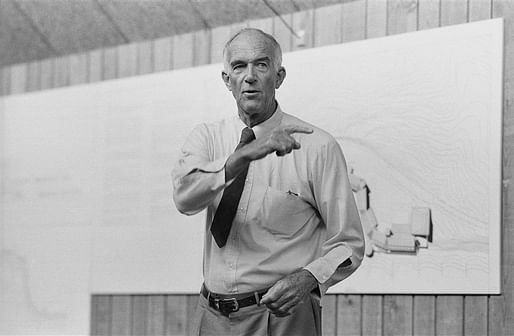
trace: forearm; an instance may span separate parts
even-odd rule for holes
[[[204,163],[196,163],[190,166],[183,164],[175,168],[172,174],[173,182],[173,196],[177,209],[182,213],[189,215],[197,213],[206,208],[227,185],[225,178],[224,163],[226,159],[224,158],[215,161]]]

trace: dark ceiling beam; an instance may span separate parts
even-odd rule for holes
[[[17,2],[18,1],[11,1],[13,6],[20,14],[35,33],[38,34],[41,40],[47,47],[56,56],[58,56],[62,54],[54,47],[47,37],[40,29],[38,26],[28,14],[21,8]]]
[[[121,36],[125,43],[129,43],[130,41],[122,30],[118,25],[113,19],[111,15],[109,14],[98,0],[93,0],[94,4],[95,3],[99,10],[106,18],[110,23],[115,31],[117,31],[120,36]]]

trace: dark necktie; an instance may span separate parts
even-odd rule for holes
[[[226,243],[239,202],[244,186],[249,164],[243,170],[228,187],[224,190],[223,195],[214,217],[211,228],[211,232],[217,244],[221,249]],[[246,145],[255,139],[254,133],[249,127],[245,127],[242,132],[240,141],[235,150],[237,150]]]

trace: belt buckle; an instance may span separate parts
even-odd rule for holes
[[[214,299],[214,303],[217,310],[218,310],[224,315],[228,317],[229,314],[235,312],[239,311],[239,305],[238,301],[234,298],[229,298],[231,299]]]

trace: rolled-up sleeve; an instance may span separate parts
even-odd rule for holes
[[[351,188],[347,173],[347,166],[341,148],[334,139],[323,146],[313,167],[311,179],[313,192],[318,210],[326,227],[326,239],[321,248],[321,255],[304,268],[312,273],[319,283],[323,295],[329,287],[343,280],[352,274],[360,266],[364,253],[364,237],[360,219]]]
[[[196,214],[206,208],[213,200],[231,181],[225,181],[225,166],[228,156],[213,160],[210,137],[208,128],[204,123],[194,128],[187,138],[172,172],[173,196],[174,201],[177,208],[181,213],[188,215]]]

